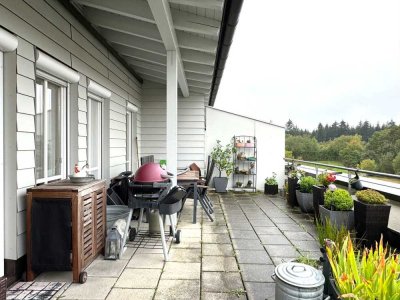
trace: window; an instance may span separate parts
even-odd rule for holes
[[[46,183],[53,180],[61,179],[66,177],[66,150],[66,89],[67,85],[63,82],[55,78],[39,73],[42,75],[36,79],[36,99],[35,106],[36,110],[35,119],[35,145],[36,183]]]
[[[88,102],[88,163],[89,167],[88,169],[89,173],[95,175],[95,178],[101,178],[102,174],[101,172],[102,158],[102,99],[90,94]]]

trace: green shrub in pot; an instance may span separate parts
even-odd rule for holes
[[[370,189],[366,189],[368,190],[363,190],[356,192],[356,196],[358,200],[364,203],[369,204],[384,204],[388,201],[387,200],[384,195],[383,195],[377,191]]]
[[[354,204],[353,205],[353,200],[351,196],[348,191],[341,189],[337,189],[333,191],[328,190],[325,194],[324,199],[324,207],[331,210],[340,211],[347,211],[352,209]]]
[[[304,176],[306,177],[302,177],[299,184],[300,186],[300,192],[305,193],[312,193],[312,187],[317,184],[317,180],[313,177],[309,176]]]

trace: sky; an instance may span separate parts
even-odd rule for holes
[[[298,127],[311,130],[316,128],[319,122],[324,124],[344,120],[354,126],[361,120],[384,123],[393,119],[398,125],[400,121],[400,1],[395,0],[245,0],[242,9],[214,107],[280,125],[284,125],[290,118]]]

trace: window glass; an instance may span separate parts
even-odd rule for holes
[[[89,112],[88,127],[89,134],[88,157],[88,161],[90,174],[94,174],[96,179],[101,178],[101,168],[102,138],[102,102],[93,99],[89,99]]]
[[[36,79],[36,102],[35,107],[36,105],[35,126],[35,162],[36,178],[44,178],[44,148],[43,150],[44,142],[44,119],[43,114],[44,98],[43,100],[44,81],[41,79]]]

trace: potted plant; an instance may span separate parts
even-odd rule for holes
[[[323,223],[328,219],[330,220],[330,223],[338,227],[343,226],[349,230],[351,230],[354,226],[354,213],[352,209],[354,204],[351,196],[348,191],[342,189],[338,189],[332,190],[328,189],[324,196],[324,205],[320,205],[319,208],[321,219]]]
[[[313,185],[316,185],[317,181],[314,177],[308,176],[304,176],[306,177],[301,177],[299,184],[299,190],[296,190],[296,196],[301,210],[306,213],[310,213],[314,211],[313,204],[313,200],[312,189]]]
[[[221,141],[217,139],[217,145],[213,149],[211,153],[211,157],[214,161],[215,166],[219,172],[219,176],[214,178],[214,185],[216,192],[222,193],[223,192],[227,192],[228,178],[233,171],[234,165],[232,159],[232,154],[236,151],[232,144],[227,144],[225,147],[221,145]],[[225,172],[227,177],[222,177],[222,172]]]
[[[357,237],[362,238],[369,244],[373,244],[374,242],[379,240],[381,234],[383,234],[387,229],[391,206],[387,204],[387,199],[380,193],[372,189],[368,189],[356,192],[357,199],[354,202],[355,228],[357,232]]]
[[[268,177],[265,179],[264,190],[264,194],[266,194],[273,195],[278,194],[278,183],[276,178],[276,174],[274,171],[272,174],[272,177]]]
[[[320,220],[320,217],[319,206],[324,204],[324,195],[328,185],[332,184],[336,180],[336,176],[333,174],[325,171],[325,172],[319,174],[317,177],[318,184],[313,186],[312,190],[313,192],[313,197],[314,215],[316,219]]]
[[[398,277],[400,270],[400,261],[397,254],[388,247],[383,245],[383,239],[381,238],[379,243],[377,242],[375,247],[365,248],[359,251],[355,249],[349,234],[340,245],[332,245],[326,248],[327,256],[331,266],[334,283],[339,295],[341,295],[340,299],[348,298],[355,299],[400,299],[400,283]]]
[[[237,182],[236,183],[236,187],[239,188],[241,187],[243,183],[239,181]]]
[[[299,179],[303,174],[303,172],[295,169],[289,172],[288,177],[288,203],[291,207],[298,206],[298,202],[296,194],[296,189],[298,189],[298,183]]]

